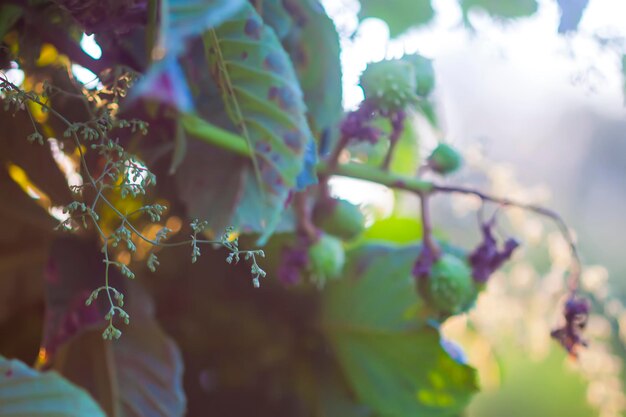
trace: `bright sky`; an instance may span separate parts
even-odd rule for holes
[[[412,31],[392,41],[385,23],[377,19],[367,19],[359,28],[356,14],[360,6],[356,0],[327,0],[323,2],[341,32],[349,33],[358,29],[355,41],[344,40],[342,60],[344,73],[344,101],[347,108],[354,107],[362,98],[362,92],[357,85],[359,75],[367,63],[408,53],[417,52],[434,59],[438,75],[444,81],[446,72],[452,70],[461,71],[457,65],[472,58],[476,61],[506,61],[507,65],[527,74],[531,77],[560,80],[568,84],[572,78],[584,78],[581,83],[600,90],[601,95],[607,94],[606,99],[621,103],[621,77],[619,73],[620,57],[608,47],[602,48],[593,38],[598,36],[622,38],[617,49],[626,51],[626,1],[604,0],[591,0],[580,24],[578,35],[564,37],[557,34],[559,12],[555,0],[540,0],[540,11],[532,17],[504,25],[492,21],[489,17],[479,13],[472,13],[471,20],[477,31],[472,33],[463,28],[461,10],[456,0],[432,0],[437,15],[432,23]]]

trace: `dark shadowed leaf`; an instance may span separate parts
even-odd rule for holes
[[[0,233],[0,323],[20,311],[26,306],[32,305],[40,301],[43,295],[42,277],[52,230],[56,223],[45,210],[36,204],[34,199],[28,196],[9,176],[4,168],[0,166],[0,224],[2,224],[2,233]]]
[[[24,10],[17,4],[6,3],[1,5],[0,6],[0,39],[2,39],[7,32],[12,29],[12,27],[15,23],[21,16]]]
[[[186,402],[182,386],[183,363],[181,355],[176,345],[164,332],[154,318],[154,307],[148,296],[138,286],[133,286],[127,293],[128,306],[127,310],[131,317],[130,325],[122,327],[123,334],[118,341],[104,341],[101,335],[101,329],[85,331],[60,348],[52,365],[71,381],[86,388],[100,404],[110,417],[175,417],[184,415]]]
[[[3,133],[0,137],[0,164],[4,165],[10,162],[20,167],[27,173],[29,180],[33,183],[50,198],[53,205],[65,205],[73,200],[65,177],[52,157],[51,148],[47,141],[42,144],[36,142],[31,143],[27,140],[27,136],[36,131],[28,115],[25,111],[14,113],[6,111],[0,111],[0,124],[3,128]],[[38,124],[38,129],[42,128]]]
[[[50,254],[45,272],[44,290],[46,306],[43,338],[42,345],[52,358],[60,346],[87,329],[97,327],[102,331],[103,318],[108,310],[105,293],[101,294],[96,301],[89,306],[84,304],[92,291],[104,284],[105,275],[102,255],[96,242],[82,240],[74,236],[67,235],[56,239],[52,243]],[[110,284],[120,291],[124,290],[124,282],[116,269],[110,268]]]
[[[429,22],[434,17],[434,12],[430,0],[361,0],[361,9],[358,16],[362,20],[368,18],[378,18],[384,20],[388,25],[391,37],[396,37],[412,27],[421,25]]]
[[[233,215],[239,201],[246,197],[241,195],[244,173],[251,168],[247,161],[241,157],[196,140],[190,140],[186,154],[176,173],[176,181],[180,199],[185,202],[188,215],[192,218],[206,219],[213,230],[218,232],[230,225],[241,226],[233,223]]]
[[[21,417],[25,416],[34,417],[105,417],[104,413],[93,399],[82,389],[72,384],[55,372],[47,372],[41,373],[34,370],[17,360],[8,360],[0,355],[0,417]]]
[[[411,268],[419,250],[417,246],[402,247],[378,245],[367,245],[351,252],[343,279],[330,285],[324,295],[323,314],[323,327],[331,342],[340,364],[358,398],[382,416],[450,416],[464,408],[477,388],[475,372],[471,367],[459,363],[452,359],[441,346],[438,331],[418,319],[422,305],[416,294]]]
[[[319,410],[313,415],[316,417],[374,417],[375,415],[372,409],[363,404],[357,403],[344,383],[339,376],[332,373],[323,374],[323,382],[319,388]]]
[[[42,231],[50,231],[56,226],[57,222],[49,215],[45,209],[36,204],[34,199],[27,195],[22,189],[9,175],[4,166],[0,167],[0,202],[0,217],[3,217],[11,221],[5,222],[6,231],[0,235],[0,243],[5,240],[4,236],[11,236],[13,229],[18,227],[22,223],[29,225],[37,229],[39,233]],[[7,242],[12,239],[6,239]],[[18,237],[15,234],[14,238]]]

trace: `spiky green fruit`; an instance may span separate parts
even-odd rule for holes
[[[465,261],[455,255],[449,254],[443,254],[432,266],[431,273],[427,278],[424,297],[431,307],[443,316],[455,315],[468,310],[473,304],[477,295],[477,290],[474,285],[471,275],[471,269]]]
[[[316,225],[329,234],[336,236],[344,240],[351,240],[359,236],[365,230],[365,217],[359,208],[355,205],[343,199],[333,199],[329,200],[324,200],[315,206],[313,214],[313,220]]]
[[[411,64],[414,68],[416,79],[416,92],[418,96],[425,97],[429,95],[434,88],[435,82],[435,75],[432,63],[432,60],[418,54],[410,54],[402,57],[401,59]]]
[[[395,60],[386,60],[374,63],[370,63],[362,74],[360,80],[360,84],[364,91],[365,98],[375,103],[378,108],[385,112],[402,110],[417,101],[416,91],[417,87],[415,69],[411,63],[398,59]]]
[[[321,286],[329,279],[338,278],[342,270],[345,263],[345,252],[341,240],[328,234],[323,233],[317,241],[308,248],[308,266],[311,276],[316,283]]]
[[[428,163],[431,169],[438,173],[443,175],[451,173],[457,170],[462,165],[462,157],[454,148],[446,144],[443,143],[439,144],[428,158]]]

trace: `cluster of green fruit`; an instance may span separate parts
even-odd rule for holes
[[[376,104],[377,108],[383,113],[387,113],[402,110],[409,106],[414,104],[421,98],[428,96],[434,88],[434,73],[430,60],[418,54],[406,55],[399,59],[387,60],[368,64],[360,79],[360,84],[364,91],[365,99]]]
[[[365,101],[369,103],[383,115],[400,112],[416,104],[420,99],[425,98],[431,93],[434,87],[434,74],[430,60],[419,55],[406,55],[399,59],[385,60],[369,64],[361,76],[360,83],[365,95]],[[459,153],[449,145],[441,143],[433,152],[428,159],[429,168],[435,172],[444,175],[452,173],[460,167],[462,159]]]
[[[499,250],[488,225],[484,240],[472,254],[450,247],[439,248],[437,244],[429,249],[425,243],[417,259],[413,274],[417,280],[417,288],[422,298],[428,306],[432,318],[441,319],[467,311],[475,302],[477,295],[485,285],[484,274],[488,275],[508,257],[512,251]],[[359,207],[345,200],[333,198],[321,193],[313,207],[310,226],[316,232],[300,233],[291,237],[289,242],[283,242],[283,254],[278,274],[282,282],[293,284],[301,281],[303,273],[319,286],[323,286],[326,281],[340,277],[345,263],[344,242],[353,241],[363,233],[366,221]],[[358,110],[348,113],[342,134],[352,134],[356,138],[369,127],[374,115],[391,118],[398,114],[403,117],[405,110],[430,94],[434,85],[431,62],[417,54],[370,64],[360,78],[366,99]],[[459,169],[462,164],[462,156],[451,146],[441,142],[426,159],[425,168],[440,175],[448,175]]]
[[[358,237],[364,231],[364,218],[359,208],[345,200],[333,199],[316,206],[313,217],[315,225],[321,229],[317,240],[308,246],[306,254],[307,260],[305,268],[313,282],[321,286],[328,280],[338,278],[342,271],[345,261],[345,257],[343,241],[349,241]],[[444,247],[442,253],[428,263],[425,275],[417,276],[418,290],[424,301],[428,304],[433,318],[442,319],[464,312],[472,307],[480,291],[484,288],[485,284],[474,279],[472,265],[466,253],[456,248]],[[422,258],[421,254],[417,262]]]
[[[308,249],[309,269],[311,276],[320,286],[327,280],[339,277],[345,263],[345,254],[343,241],[351,241],[361,235],[365,228],[365,218],[359,207],[344,199],[322,198],[316,204],[313,211],[313,222],[321,231],[317,241],[310,245]]]
[[[465,256],[454,253],[443,253],[432,264],[425,274],[417,276],[419,293],[432,311],[434,318],[444,319],[450,316],[462,313],[468,310],[473,306],[480,291],[484,288],[484,284],[476,283],[472,277],[472,270]]]
[[[319,199],[313,207],[311,223],[314,233],[305,234],[301,230],[295,234],[287,233],[274,235],[270,240],[265,248],[269,252],[280,253],[277,265],[272,263],[271,257],[266,266],[271,270],[271,274],[277,276],[280,281],[288,285],[300,283],[305,276],[321,288],[329,280],[339,278],[342,272],[346,260],[344,242],[353,241],[361,235],[365,229],[365,218],[359,207],[346,200],[333,198],[326,196]]]

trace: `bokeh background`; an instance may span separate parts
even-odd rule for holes
[[[623,253],[626,246],[626,115],[622,57],[626,48],[626,0],[590,0],[576,31],[559,35],[560,11],[556,0],[540,0],[538,12],[528,17],[502,22],[476,10],[465,16],[457,0],[431,0],[436,17],[429,23],[392,39],[384,21],[372,18],[359,22],[358,0],[324,0],[323,5],[333,19],[341,36],[345,110],[354,109],[364,97],[357,79],[368,63],[416,52],[433,59],[436,77],[435,98],[438,129],[418,117],[414,120],[415,145],[404,149],[413,161],[426,154],[442,139],[461,148],[468,166],[447,181],[457,184],[469,183],[497,195],[555,208],[576,232],[585,265],[583,287],[595,300],[587,334],[591,344],[573,361],[548,335],[558,323],[569,257],[567,246],[552,223],[514,208],[499,213],[502,235],[516,235],[525,245],[503,271],[498,271],[470,314],[452,318],[443,327],[444,336],[465,350],[469,363],[478,369],[482,389],[465,413],[466,417],[592,417],[626,416],[625,372],[626,344],[626,262]],[[261,346],[255,353],[265,361],[257,373],[264,378],[277,359],[305,349],[292,343],[288,329],[306,323],[309,317],[281,317],[284,311],[299,311],[301,299],[279,298],[290,305],[275,304],[272,292],[264,298],[250,292],[246,282],[231,281],[221,268],[212,274],[223,278],[216,284],[200,269],[168,270],[164,261],[164,276],[175,277],[154,291],[169,303],[157,313],[167,330],[179,340],[187,340],[188,377],[198,389],[188,393],[191,399],[212,392],[217,384],[214,370],[248,355],[241,346]],[[381,186],[353,180],[332,179],[332,193],[361,205],[368,217],[367,237],[406,243],[420,240],[417,201]],[[476,218],[477,202],[470,198],[437,196],[434,217],[438,234],[459,245],[474,246],[479,239]],[[41,322],[27,317],[0,330],[6,352],[12,348],[26,359],[38,352],[23,352],[24,341],[39,337]],[[242,397],[264,401],[252,382],[248,391],[221,392],[223,403],[210,403],[214,410],[228,409],[231,416],[246,414],[252,405],[237,402]],[[209,323],[180,325],[178,307],[189,304],[207,309],[199,311]],[[247,376],[241,369],[258,365],[251,359],[228,371],[234,384],[243,384]],[[88,86],[99,83],[95,74],[75,64],[73,74]],[[82,48],[97,59],[100,52],[92,37],[83,36]],[[221,309],[208,302],[225,299],[245,309]],[[223,342],[221,332],[240,338],[231,346]],[[7,72],[13,81],[20,84],[20,69]],[[223,263],[223,254],[208,254],[210,260]],[[179,231],[181,219],[172,217],[172,229]],[[291,368],[270,371],[290,376]],[[40,317],[41,306],[36,305],[32,317]],[[288,415],[287,408],[278,408],[275,414]],[[243,328],[233,329],[233,324],[250,323]],[[267,305],[275,306],[275,310],[261,310]],[[199,416],[205,410],[191,409]],[[268,325],[274,317],[279,325]]]
[[[517,210],[500,215],[508,221],[503,233],[521,236],[526,245],[504,273],[499,273],[468,317],[453,318],[445,324],[443,332],[466,348],[471,363],[479,368],[483,391],[472,401],[467,416],[619,416],[626,412],[623,360],[626,323],[626,282],[622,278],[626,272],[623,252],[626,242],[626,128],[622,55],[626,42],[626,3],[607,0],[590,0],[576,31],[558,34],[560,12],[556,1],[540,1],[536,15],[504,23],[477,11],[465,16],[456,0],[433,0],[434,21],[391,40],[388,27],[382,20],[371,18],[359,23],[357,17],[360,6],[357,1],[324,1],[342,36],[345,108],[354,108],[363,97],[357,78],[367,63],[416,51],[434,60],[436,76],[436,99],[441,131],[433,131],[427,123],[416,122],[421,152],[427,153],[441,137],[463,149],[470,168],[450,181],[454,182],[473,181],[500,195],[511,196],[524,201],[543,204],[558,210],[577,233],[585,264],[584,288],[594,294],[597,304],[589,326],[590,345],[577,362],[567,358],[558,345],[549,339],[549,331],[558,321],[558,297],[563,287],[562,273],[568,262],[567,248],[550,223]],[[418,216],[416,201],[398,200],[392,192],[366,183],[336,180],[335,193],[369,207],[375,218]],[[469,199],[440,197],[435,217],[448,225],[442,233],[458,242],[474,242],[479,238],[474,232],[476,202]]]

